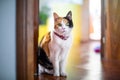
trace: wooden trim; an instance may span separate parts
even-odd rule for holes
[[[39,0],[35,0],[34,3],[34,47],[35,45],[34,49],[34,53],[37,53],[38,47],[38,38],[39,34],[38,36],[39,33],[38,32],[39,28],[38,30],[39,24]],[[33,54],[35,55],[34,58],[35,58],[34,61],[34,73],[37,73],[38,75],[38,67],[37,58],[37,54]]]
[[[16,9],[17,13],[16,11],[16,19],[17,17],[16,21],[17,19],[16,24],[16,56],[17,64],[16,62],[17,66],[17,80],[27,80],[27,71],[26,67],[27,69],[26,64],[26,52],[27,54],[26,47],[26,26],[25,28],[26,24],[26,5],[25,7],[26,3],[26,0],[17,0],[16,6],[17,8]]]
[[[106,46],[106,43],[105,42],[106,41],[105,39],[106,39],[106,29],[107,27],[106,27],[107,25],[106,25],[106,5],[104,0],[101,0],[101,58],[103,59],[105,57],[105,46]],[[105,40],[105,41],[104,41]]]
[[[16,14],[17,19],[16,24],[17,24],[16,27],[16,54],[17,52],[16,57],[17,61],[16,65],[17,71],[17,80],[34,80],[34,74],[36,71],[36,55],[37,43],[38,23],[38,18],[37,20],[38,14],[38,0],[17,0],[16,7],[17,7],[16,10],[17,11]]]

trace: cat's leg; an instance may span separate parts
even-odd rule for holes
[[[60,75],[63,76],[67,76],[67,73],[65,71],[65,65],[66,61],[64,60],[63,59],[60,63]]]
[[[38,65],[38,71],[39,75],[45,71],[45,68],[43,67],[39,64]]]
[[[51,70],[45,69],[45,73],[52,75],[53,75],[53,70]]]
[[[67,74],[65,70],[66,63],[67,53],[68,55],[68,50],[62,50],[62,53],[60,53],[64,55],[61,56],[60,67],[60,75],[63,76],[67,76]]]
[[[54,68],[53,69],[53,75],[56,76],[60,76],[59,67],[59,58],[58,60],[59,52],[61,51],[57,50],[59,51],[55,50],[53,54],[52,52],[52,63]]]
[[[53,64],[54,66],[54,74],[52,75],[56,76],[60,76],[59,69],[59,61],[55,60]]]

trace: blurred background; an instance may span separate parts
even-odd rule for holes
[[[101,66],[100,61],[100,48],[101,30],[101,0],[58,0],[60,1],[52,0],[40,0],[39,3],[39,34],[38,43],[39,43],[41,39],[46,33],[54,28],[54,25],[53,12],[56,12],[59,16],[64,17],[71,9],[72,13],[72,17],[74,26],[72,31],[73,41],[72,46],[69,53],[66,66],[66,71],[67,71],[69,75],[68,80],[77,80],[76,77],[77,79],[76,75],[80,73],[78,73],[79,68],[83,69],[83,68],[85,69],[86,67],[94,72],[94,71],[98,71],[99,72],[101,70],[100,67]],[[96,68],[98,70],[92,70]],[[96,66],[96,67],[94,66],[95,64]],[[84,79],[87,80],[89,79]],[[83,64],[84,62],[84,66]]]
[[[58,1],[54,0],[47,1],[49,0],[40,0],[39,3],[40,4],[39,7],[39,30],[40,36],[39,34],[39,39],[38,41],[40,42],[41,37],[46,33],[53,28],[54,24],[53,26],[53,12],[55,12],[60,16],[66,16],[67,12],[71,10],[73,14],[74,29],[73,30],[74,39],[76,39],[79,41],[77,42],[84,41],[88,41],[90,39],[96,40],[100,40],[101,36],[101,26],[100,22],[101,14],[100,15],[101,11],[101,4],[100,0],[62,0]]]

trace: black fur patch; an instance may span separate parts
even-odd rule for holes
[[[72,28],[73,28],[73,21],[66,17],[63,17],[68,20],[69,24],[69,27]]]
[[[53,70],[53,65],[52,64],[48,58],[44,50],[40,47],[38,47],[38,64],[39,64],[47,69],[51,70],[52,68]]]

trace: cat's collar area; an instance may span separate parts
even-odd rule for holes
[[[58,33],[54,32],[54,34],[63,40],[66,40],[70,37],[68,36],[59,35]]]

